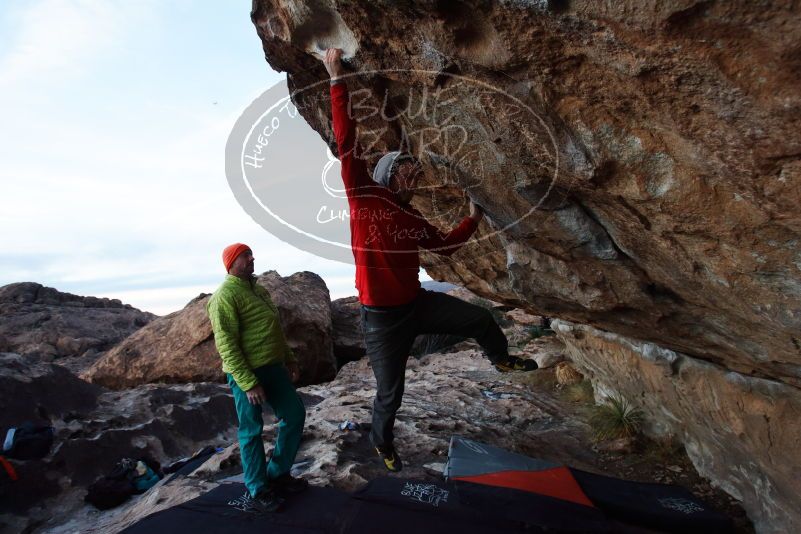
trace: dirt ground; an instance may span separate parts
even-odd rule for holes
[[[396,445],[404,462],[404,470],[398,476],[435,480],[442,479],[440,470],[447,458],[447,445],[451,436],[456,434],[528,455],[562,462],[577,468],[634,481],[675,484],[684,487],[719,511],[731,517],[738,533],[754,532],[753,526],[739,503],[698,474],[680,444],[668,441],[659,442],[642,437],[633,440],[622,450],[610,450],[610,442],[596,443],[590,419],[594,403],[591,386],[586,381],[577,387],[558,386],[553,368],[529,373],[499,374],[482,363],[479,357],[467,350],[450,354],[433,354],[423,357],[407,374],[406,395],[396,423]],[[353,397],[335,395],[318,405],[319,413],[311,416],[310,439],[322,438],[317,428],[320,417],[332,423],[349,413],[362,427],[357,431],[342,433],[334,469],[346,469],[350,475],[345,478],[330,478],[330,484],[349,491],[358,487],[360,482],[387,475],[369,442],[368,435],[372,391],[368,389]],[[313,441],[298,454],[313,457],[316,449]],[[366,368],[353,374],[364,381]],[[343,390],[353,394],[353,389],[346,386]]]
[[[592,433],[588,432],[585,436],[587,446],[597,452],[597,459],[594,465],[596,471],[608,475],[633,481],[672,484],[681,486],[689,490],[697,497],[731,518],[738,533],[754,533],[754,527],[739,502],[720,489],[712,486],[708,480],[699,475],[686,453],[682,445],[672,440],[657,441],[643,437],[633,440],[632,447],[624,451],[605,450],[604,444],[595,442]],[[591,408],[593,404],[591,395],[572,394],[567,388],[559,387],[552,369],[540,370],[536,378],[531,385],[544,395],[551,396],[564,407],[565,412],[590,426]]]
[[[292,474],[306,478],[312,484],[354,491],[375,478],[389,476],[435,481],[441,479],[451,437],[456,435],[534,457],[565,464],[580,469],[634,481],[678,484],[686,488],[702,500],[732,518],[737,532],[753,533],[753,526],[738,503],[697,474],[682,447],[670,442],[656,442],[643,437],[616,448],[612,442],[595,442],[591,418],[594,394],[586,381],[578,386],[559,387],[552,368],[528,373],[498,373],[475,346],[462,345],[449,352],[432,354],[408,361],[404,399],[395,424],[396,446],[405,464],[402,473],[389,474],[375,454],[368,437],[375,383],[368,360],[359,360],[344,367],[333,382],[299,389],[307,409],[305,429]],[[223,452],[177,485],[160,485],[117,509],[101,513],[86,506],[68,513],[70,532],[113,532],[150,513],[197,496],[227,478],[242,479],[237,443],[230,443]],[[269,455],[277,428],[275,418],[265,412],[264,440]],[[346,419],[358,424],[357,430],[341,431],[339,426]],[[64,532],[63,527],[42,527],[35,532]]]

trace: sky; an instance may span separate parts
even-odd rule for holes
[[[159,315],[178,310],[200,292],[212,292],[225,275],[220,256],[224,245],[241,241],[253,247],[257,272],[276,270],[283,276],[305,269],[324,277],[333,299],[354,294],[354,265],[319,258],[276,239],[251,219],[236,202],[224,175],[224,147],[233,124],[245,108],[265,90],[286,77],[270,69],[249,16],[251,0],[202,1],[178,0],[3,0],[0,9],[0,113],[0,285],[28,280],[73,293],[114,298]]]

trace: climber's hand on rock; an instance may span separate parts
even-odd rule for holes
[[[343,51],[340,49],[334,48],[330,48],[326,51],[323,63],[331,79],[334,80],[344,75],[345,73],[344,67],[342,63],[341,58]]]
[[[470,203],[470,210],[469,217],[476,222],[480,222],[484,215],[483,209],[471,200]]]
[[[258,405],[263,404],[266,400],[266,395],[262,386],[257,384],[256,386],[245,392],[247,396],[249,403],[253,405]]]

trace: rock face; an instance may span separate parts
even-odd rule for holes
[[[616,391],[650,415],[645,419],[651,433],[677,435],[684,441],[689,456],[700,473],[713,480],[730,494],[743,501],[756,525],[767,531],[797,531],[790,526],[801,525],[801,510],[798,499],[801,494],[797,445],[801,439],[801,393],[797,388],[774,381],[727,372],[718,366],[646,342],[636,341],[590,327],[557,320],[553,328],[565,343],[570,356],[594,381],[596,396],[602,397]]]
[[[280,310],[282,327],[289,344],[300,361],[301,371],[300,384],[307,384],[324,382],[334,378],[337,370],[336,361],[334,357],[332,335],[332,321],[329,292],[325,283],[319,275],[307,271],[295,273],[288,277],[281,277],[276,271],[269,271],[259,277],[258,282],[266,287]]]
[[[219,381],[223,379],[220,359],[216,349],[206,307],[209,295],[200,295],[181,310],[155,320],[113,348],[81,376],[88,381],[117,389],[155,382],[188,382]],[[332,379],[336,372],[331,337],[331,322],[328,291],[323,280],[315,274],[304,272],[281,278],[274,270],[260,275],[257,281],[268,289],[281,314],[281,320],[288,342],[300,360],[301,383],[314,383]]]
[[[59,365],[41,362],[32,362],[29,358],[10,353],[0,353],[0,429],[17,425],[25,421],[46,421],[52,418],[62,418],[70,413],[79,413],[91,411],[96,406],[98,397],[102,391],[100,387],[86,383]]]
[[[400,133],[440,127],[425,113],[414,114],[402,105],[419,105],[423,94],[439,91],[438,115],[464,128],[471,149],[455,153],[438,141],[424,146],[459,172],[427,166],[437,202],[446,203],[464,190],[488,211],[480,235],[495,234],[457,253],[452,260],[425,265],[429,272],[497,300],[522,302],[532,309],[649,340],[745,372],[769,376],[801,385],[801,293],[799,262],[801,143],[798,50],[801,20],[791,8],[684,0],[603,4],[588,2],[509,3],[473,2],[366,2],[334,3],[256,0],[252,16],[271,67],[288,72],[290,88],[302,88],[327,76],[319,59],[307,52],[319,44],[344,47],[353,73],[408,68],[415,72],[379,72],[347,79],[352,91],[361,89],[362,106],[383,104],[385,96],[400,118],[384,126],[380,146],[397,148]],[[333,141],[326,84],[295,95],[301,114],[328,142]],[[440,216],[428,196],[415,201],[424,214]],[[380,125],[377,112],[363,124],[365,129]],[[409,136],[412,149],[420,149],[419,137]],[[487,91],[479,91],[470,79],[486,84]]]
[[[146,327],[136,332],[109,351],[81,376],[87,381],[116,389],[131,387],[147,383],[166,382],[221,381],[222,375],[220,359],[215,346],[210,322],[205,307],[210,295],[200,295],[180,310],[154,320]]]
[[[232,395],[227,385],[208,383],[172,385],[145,385],[123,391],[107,391],[99,399],[98,407],[93,411],[57,424],[57,445],[53,452],[51,462],[61,473],[69,474],[71,486],[85,487],[98,476],[107,472],[120,457],[148,451],[158,462],[189,455],[206,444],[217,444],[234,439],[237,421]]]
[[[190,455],[205,444],[229,441],[235,436],[236,417],[229,389],[225,385],[204,383],[167,386],[148,385],[122,392],[111,392],[81,380],[59,365],[32,361],[28,358],[6,353],[0,355],[0,430],[28,421],[52,425],[55,430],[54,444],[49,454],[41,460],[12,461],[20,480],[0,488],[0,513],[22,514],[31,506],[49,497],[77,493],[82,497],[86,487],[100,475],[107,474],[122,457],[147,453],[159,461]]]
[[[23,282],[0,287],[0,351],[14,352],[26,356],[49,360],[65,357],[89,356],[108,349],[151,321],[154,315],[123,304],[118,300],[80,296],[61,292],[37,283]]]
[[[425,160],[427,193],[413,201],[422,213],[441,226],[451,225],[462,215],[464,191],[488,214],[474,241],[448,259],[425,256],[425,267],[433,277],[462,285],[480,295],[542,315],[559,317],[658,345],[719,373],[718,381],[760,377],[775,388],[778,403],[788,402],[801,386],[801,219],[797,207],[801,202],[801,22],[797,5],[679,0],[636,2],[487,2],[482,0],[441,2],[339,2],[255,0],[252,18],[271,67],[286,72],[298,110],[335,152],[326,83],[305,89],[328,76],[311,50],[332,45],[345,49],[351,91],[361,90],[355,112],[371,164],[382,150],[397,149],[402,142]],[[760,513],[772,498],[757,491],[741,493],[762,530],[799,530],[797,519]],[[728,424],[722,413],[714,409],[705,419],[713,428]],[[768,465],[772,449],[754,449],[758,465]],[[801,461],[796,455],[784,468],[798,473]],[[797,426],[781,411],[776,425]],[[750,440],[753,430],[747,425],[738,439]],[[777,478],[772,487],[785,492]],[[793,509],[801,509],[796,492]]]

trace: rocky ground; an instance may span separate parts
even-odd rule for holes
[[[148,514],[192,498],[241,473],[232,398],[225,384],[201,381],[219,378],[219,365],[203,305],[207,296],[201,295],[178,312],[154,319],[118,302],[75,296],[26,282],[0,288],[1,322],[17,325],[11,347],[22,354],[0,352],[0,427],[12,426],[23,420],[49,421],[55,428],[55,443],[49,455],[37,461],[13,461],[21,481],[0,486],[0,529],[15,532],[115,532]],[[627,479],[681,484],[732,517],[742,532],[754,530],[740,505],[699,475],[679,442],[642,438],[596,442],[590,421],[594,404],[610,391],[604,371],[586,360],[615,361],[586,329],[567,337],[564,322],[554,322],[555,336],[541,317],[480,297],[462,288],[449,289],[450,294],[488,309],[503,328],[512,354],[536,360],[542,369],[530,374],[498,374],[472,342],[445,337],[420,336],[408,364],[406,393],[396,426],[397,445],[406,465],[403,476],[432,480],[441,477],[451,435],[460,435],[525,454]],[[355,298],[329,302],[324,282],[312,273],[297,273],[287,278],[270,271],[259,279],[274,295],[289,337],[317,383],[299,388],[309,413],[295,471],[313,483],[352,490],[385,473],[367,441],[375,382],[365,352]],[[166,465],[209,444],[224,448],[192,476],[163,482],[115,509],[102,512],[82,502],[88,485],[99,476],[109,473],[118,459],[146,454]],[[121,337],[123,325],[134,332],[103,353],[93,349],[57,355],[37,353],[25,342],[63,337],[58,327],[77,339],[88,332],[112,340]],[[661,367],[652,372],[627,360],[621,364],[653,382]],[[274,438],[275,420],[268,416],[264,437],[268,447]],[[687,450],[703,474],[706,466],[696,447]],[[338,425],[346,419],[358,423],[358,430],[340,431]],[[313,306],[298,307],[299,294],[313,295]],[[320,379],[336,366],[340,368],[332,382]],[[572,366],[579,362],[596,389]],[[651,405],[642,428],[654,427],[648,416],[656,409]],[[629,354],[616,345],[611,350],[621,358]]]
[[[54,364],[32,362],[23,356],[0,353],[0,429],[12,426],[22,421],[47,421],[54,427],[55,437],[50,453],[41,460],[11,460],[19,480],[0,484],[0,532],[35,532],[51,521],[61,521],[81,509],[92,509],[82,504],[86,489],[95,479],[110,472],[120,458],[147,455],[163,463],[186,456],[206,445],[236,441],[236,420],[231,394],[225,385],[208,383],[161,385],[149,384],[121,391],[109,391],[81,380],[62,367]]]
[[[607,450],[593,442],[588,412],[593,394],[575,394],[587,387],[559,389],[553,368],[527,374],[498,374],[472,343],[464,342],[447,351],[409,360],[406,392],[396,425],[397,446],[406,464],[402,476],[430,479],[440,478],[451,435],[461,435],[532,456],[563,462],[571,466],[635,480],[679,483],[734,518],[740,532],[752,531],[742,509],[722,492],[698,476],[680,447],[641,440],[622,450]],[[374,380],[367,360],[347,363],[331,383],[304,387],[300,390],[308,409],[307,423],[295,470],[315,485],[330,485],[347,490],[356,489],[372,478],[387,475],[370,450],[368,434]],[[196,473],[167,485],[163,483],[115,510],[103,512],[75,504],[56,520],[37,525],[31,532],[114,532],[148,514],[199,495],[240,471],[237,444],[231,444]],[[550,336],[527,341],[519,351],[529,355],[561,354],[563,347],[558,340]],[[346,419],[357,422],[361,428],[354,431],[339,431],[339,424]],[[269,446],[275,433],[275,421],[271,419],[265,429],[265,441]]]

